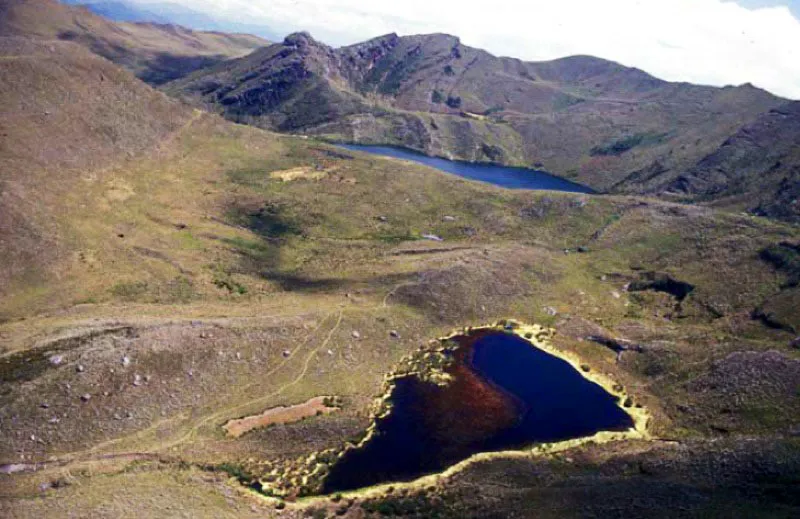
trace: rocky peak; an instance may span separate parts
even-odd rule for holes
[[[294,47],[302,49],[312,45],[318,45],[318,43],[311,35],[311,34],[305,31],[296,32],[286,36],[283,42],[283,46]]]

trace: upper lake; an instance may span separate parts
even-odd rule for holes
[[[408,160],[432,167],[471,180],[484,182],[511,189],[547,190],[582,193],[595,193],[591,188],[570,181],[541,171],[522,168],[454,161],[435,157],[430,157],[414,151],[396,147],[346,144],[337,145],[353,151],[361,151],[378,155]]]

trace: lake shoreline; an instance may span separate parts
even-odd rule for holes
[[[542,170],[518,166],[510,166],[492,162],[482,162],[458,160],[452,160],[445,157],[428,155],[416,149],[389,145],[370,145],[340,142],[330,142],[333,146],[350,151],[357,151],[379,156],[405,160],[430,167],[469,180],[487,183],[502,187],[513,189],[548,190],[596,195],[603,195],[590,187]]]

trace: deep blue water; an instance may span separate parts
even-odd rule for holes
[[[535,347],[531,343],[511,334],[495,332],[475,341],[467,366],[504,399],[516,418],[494,429],[486,428],[485,409],[481,409],[480,401],[468,403],[461,407],[444,393],[448,390],[411,378],[399,379],[391,397],[393,412],[377,423],[377,434],[361,448],[352,450],[333,466],[322,490],[327,493],[358,488],[386,482],[411,480],[423,475],[440,471],[476,453],[517,448],[534,444],[590,436],[599,431],[624,431],[633,426],[633,420],[617,403],[617,398],[584,377],[568,363]],[[445,412],[431,400],[438,398],[448,403]],[[477,429],[488,432],[486,436],[480,437],[470,433]],[[455,436],[447,433],[458,430]]]
[[[538,348],[532,347],[530,343],[515,335],[498,333],[488,336],[475,343],[471,365],[476,372],[512,395],[524,406],[521,419],[517,425],[488,440],[486,446],[492,450],[520,444],[550,442],[589,436],[603,430],[625,430],[633,425],[631,417],[617,405],[617,399],[597,384],[585,378],[567,362]]]
[[[343,144],[339,144],[342,148],[413,161],[422,164],[471,180],[484,182],[511,189],[547,190],[582,193],[595,193],[591,188],[552,175],[542,171],[521,168],[453,161],[441,158],[432,157],[410,150],[396,147]]]

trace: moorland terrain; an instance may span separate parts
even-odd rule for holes
[[[164,30],[136,24],[119,24],[46,0],[1,0],[0,16],[0,311],[0,515],[10,517],[78,516],[83,517],[378,517],[734,516],[789,517],[800,511],[796,489],[800,481],[800,230],[797,226],[797,106],[749,86],[721,89],[664,83],[636,70],[582,56],[539,65],[492,57],[443,36],[385,38],[346,49],[329,49],[302,34],[163,85],[142,72],[164,64],[159,55],[128,41],[125,54],[104,53],[96,43],[119,31]],[[649,414],[647,438],[588,444],[557,452],[485,456],[436,478],[330,496],[304,497],[304,481],[289,474],[289,468],[361,438],[373,419],[373,402],[402,358],[455,329],[509,318],[554,328],[553,346],[621,384]],[[538,160],[549,170],[610,192],[600,195],[505,189],[468,181],[419,165],[336,148],[326,138],[353,139],[352,128],[374,128],[364,141],[403,144],[432,153],[485,161],[456,148],[471,139],[503,149],[495,161],[529,165]],[[474,61],[510,74],[508,109],[481,115],[501,101],[481,98],[484,92],[440,86],[444,101],[423,109],[432,84],[409,79],[428,70],[432,82],[482,71]],[[224,425],[280,406],[306,416],[303,406],[322,395],[338,409],[230,436]],[[405,124],[444,129],[429,148],[403,139]],[[269,497],[243,484],[264,476],[266,466],[287,492]],[[244,52],[239,38],[216,36],[198,55]],[[668,170],[648,178],[630,176],[658,161]],[[543,148],[531,145],[524,128],[539,129]],[[384,52],[387,62],[363,66],[362,58]],[[325,78],[314,71],[325,63],[342,65]],[[83,37],[64,37],[83,16]],[[448,96],[461,97],[461,107],[447,107]],[[206,38],[193,31],[173,29],[190,38]],[[566,146],[542,151],[550,139]],[[628,133],[643,138],[617,144]]]

